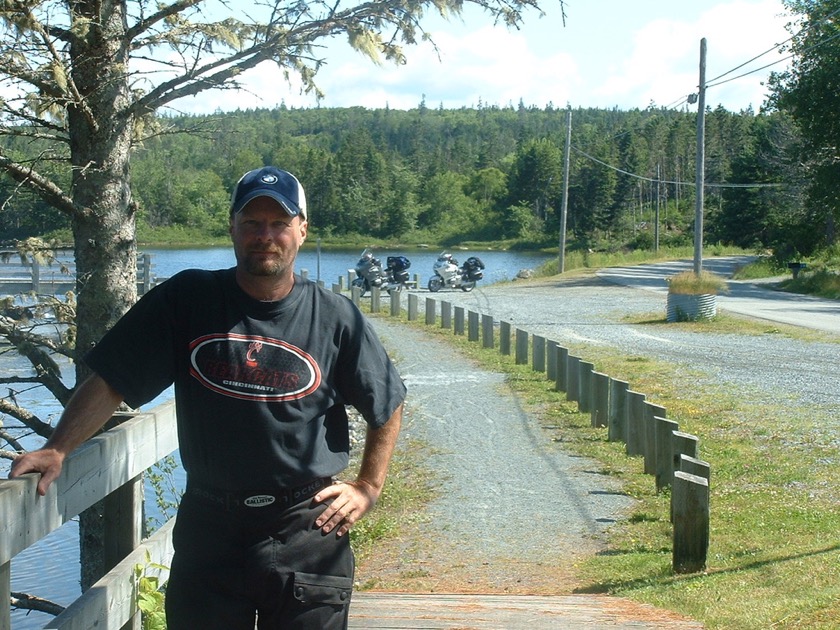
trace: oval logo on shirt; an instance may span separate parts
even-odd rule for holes
[[[320,370],[314,359],[300,348],[279,340],[264,337],[232,334],[217,334],[199,338],[191,343],[191,374],[205,386],[218,393],[236,398],[274,402],[302,398],[318,388],[321,378]]]

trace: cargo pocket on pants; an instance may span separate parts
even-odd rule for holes
[[[308,573],[294,572],[294,580],[293,593],[295,598],[301,605],[308,606],[330,605],[339,607],[349,605],[351,599],[353,578]]]

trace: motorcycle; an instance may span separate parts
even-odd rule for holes
[[[477,281],[483,278],[484,263],[478,258],[471,255],[460,267],[458,261],[450,254],[444,251],[438,257],[433,266],[434,275],[430,279],[428,283],[429,292],[437,292],[444,287],[459,288],[463,291],[470,292],[476,285]]]
[[[362,297],[374,287],[387,290],[389,294],[395,291],[401,291],[408,287],[410,262],[405,256],[387,256],[386,265],[383,269],[380,259],[374,256],[370,249],[366,248],[355,266],[356,278],[352,281],[352,285],[360,288]]]

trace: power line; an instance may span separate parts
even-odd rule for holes
[[[577,153],[601,165],[614,171],[633,178],[654,183],[658,182],[664,184],[669,184],[685,186],[696,186],[696,182],[675,181],[658,179],[640,175],[618,168],[590,155],[576,147],[572,146],[571,149]],[[704,183],[704,187],[715,188],[773,188],[785,186],[784,184],[776,183],[748,183],[744,184],[726,183]]]

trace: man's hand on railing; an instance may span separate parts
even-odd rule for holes
[[[56,450],[49,448],[45,448],[22,454],[13,461],[9,475],[10,480],[28,473],[37,472],[42,474],[37,486],[38,495],[44,496],[52,482],[60,475],[65,455]]]

